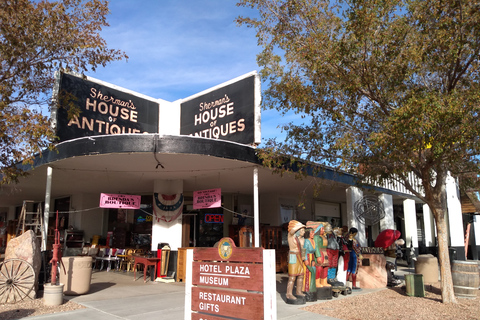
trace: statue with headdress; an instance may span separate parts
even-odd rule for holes
[[[295,220],[290,220],[288,227],[288,242],[289,246],[288,269],[288,275],[289,277],[287,285],[286,299],[288,304],[305,304],[305,295],[302,291],[304,275],[304,245],[304,241],[305,225]],[[293,289],[296,284],[296,292],[294,296]]]

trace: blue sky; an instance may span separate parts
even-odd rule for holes
[[[238,15],[251,16],[255,15],[255,10],[236,6],[236,0],[144,0],[140,1],[122,0],[112,0],[109,5],[111,13],[107,18],[110,26],[102,31],[102,35],[110,48],[121,49],[129,56],[128,61],[115,62],[86,75],[153,97],[171,101],[184,98],[254,70],[260,70],[256,62],[256,55],[260,52],[255,35],[255,30],[244,26],[239,27],[234,20]],[[287,122],[287,119],[279,119],[280,115],[276,111],[262,110],[262,140],[280,135],[277,124]]]

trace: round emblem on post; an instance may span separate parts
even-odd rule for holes
[[[224,237],[226,238],[222,238],[219,242],[218,249],[219,256],[224,260],[228,260],[232,254],[232,248],[236,246],[235,245],[232,239],[227,237]]]

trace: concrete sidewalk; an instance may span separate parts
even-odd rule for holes
[[[89,293],[81,296],[66,296],[66,299],[73,301],[86,307],[85,309],[33,317],[28,318],[34,320],[40,319],[91,320],[106,320],[113,319],[146,320],[155,319],[176,320],[184,318],[185,285],[181,282],[177,283],[163,283],[147,281],[143,283],[143,273],[137,273],[138,280],[134,281],[134,277],[132,272],[95,271],[92,275],[91,285]],[[288,276],[284,274],[277,274],[277,319],[297,319],[308,320],[312,319],[329,320],[336,319],[330,317],[305,311],[301,309],[309,304],[320,303],[331,300],[318,301],[301,305],[289,305],[285,303],[285,295]],[[347,299],[352,296],[379,291],[384,289],[364,289],[347,296],[341,296],[333,299]]]

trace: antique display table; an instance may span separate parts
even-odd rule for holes
[[[144,266],[144,282],[146,282],[146,274],[148,266],[154,266],[154,274],[156,277],[156,271],[157,265],[161,258],[133,255],[134,261],[134,281],[136,281],[137,280],[136,275],[136,268],[137,264],[143,264]]]

